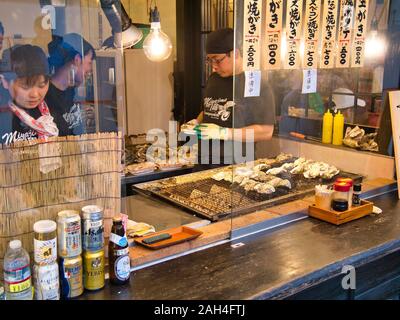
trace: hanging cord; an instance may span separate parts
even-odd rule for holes
[[[147,0],[147,12],[149,17],[149,21],[152,22],[152,11],[155,10],[151,8],[157,8],[157,1],[155,0]]]
[[[373,16],[372,23],[375,22],[376,24],[377,29],[378,29],[380,21],[381,21],[383,16],[386,11],[387,6],[389,1],[388,0],[384,0],[383,3],[382,8],[380,12],[379,17],[377,15],[377,11],[379,6],[376,2],[375,5],[374,14]]]

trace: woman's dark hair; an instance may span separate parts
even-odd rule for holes
[[[85,56],[91,51],[93,55],[93,59],[95,59],[95,51],[92,45],[87,41],[80,35],[76,33],[69,33],[62,37],[58,36],[53,36],[52,41],[48,45],[49,57],[49,61],[50,67],[56,71],[75,59],[76,55],[79,55],[81,58]]]
[[[0,21],[0,34],[4,35],[4,27],[2,23]]]
[[[50,75],[48,61],[45,53],[40,47],[27,44],[28,45],[17,45],[10,48],[9,60],[5,71],[3,74],[7,81],[19,80],[30,87],[34,85],[42,75],[47,83]]]

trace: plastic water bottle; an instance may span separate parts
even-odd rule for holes
[[[33,296],[33,292],[31,280],[30,257],[24,248],[23,248],[20,240],[14,240],[10,242],[4,258],[4,281],[6,296],[6,300],[32,300]]]

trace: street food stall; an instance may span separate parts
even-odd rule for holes
[[[34,45],[42,48],[49,60],[50,68],[45,78],[52,90],[72,92],[71,109],[56,117],[58,102],[48,106],[50,114],[32,113],[30,117],[54,115],[54,121],[69,120],[70,135],[39,135],[35,138],[2,145],[0,152],[0,194],[1,198],[0,277],[9,293],[9,280],[3,278],[6,253],[12,241],[19,240],[38,269],[35,223],[42,220],[58,221],[59,214],[66,210],[78,212],[84,218],[88,206],[95,206],[101,218],[103,243],[103,278],[108,270],[109,244],[116,245],[115,253],[125,249],[129,260],[127,274],[167,260],[212,247],[252,234],[309,219],[317,219],[337,225],[365,217],[377,210],[369,198],[397,190],[394,143],[392,131],[390,91],[399,87],[400,69],[398,61],[397,4],[388,0],[351,1],[339,0],[243,0],[199,0],[189,4],[182,1],[159,0],[156,6],[148,1],[84,0],[51,1],[46,7],[39,1],[23,0],[21,6],[35,13],[35,19],[28,18],[11,0],[0,3],[0,20],[5,27],[0,74],[4,75],[0,101],[6,114],[10,105],[18,104],[9,88],[15,79],[6,77],[12,71],[15,45]],[[88,262],[96,259],[86,247],[79,252],[84,289],[91,290],[104,288],[104,281],[89,278]],[[75,258],[59,252],[59,266],[71,268],[80,262],[64,260]],[[18,21],[31,21],[37,28],[14,22],[6,12],[14,12]],[[82,38],[77,46],[68,40],[71,33],[79,33]],[[91,67],[85,71],[86,47],[90,51]],[[0,118],[2,127],[14,126],[14,120]],[[73,57],[59,66],[60,55]],[[114,233],[122,222],[125,236]],[[62,298],[78,297],[83,290],[79,294],[63,293]],[[224,29],[224,38],[218,38],[215,32]],[[67,83],[65,90],[61,90],[60,83]]]

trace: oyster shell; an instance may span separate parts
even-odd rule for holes
[[[274,187],[271,185],[266,183],[262,183],[255,186],[255,191],[256,191],[261,194],[270,194],[275,192],[276,191]]]
[[[217,181],[221,181],[225,179],[225,172],[221,171],[223,172],[218,172],[218,173],[212,176],[212,180],[213,179]]]
[[[285,187],[289,189],[292,189],[292,186],[290,181],[286,179],[283,179],[283,180],[279,182],[278,187]]]
[[[287,170],[282,167],[277,167],[279,168],[274,168],[267,170],[267,174],[276,175],[277,175],[283,172],[287,172],[285,171]]]
[[[282,153],[280,154],[274,159],[278,162],[282,162],[290,159],[294,157],[293,156],[292,154],[288,154]]]
[[[245,185],[244,187],[245,191],[250,191],[254,190],[255,186],[259,184],[258,182],[253,180],[249,180]]]

